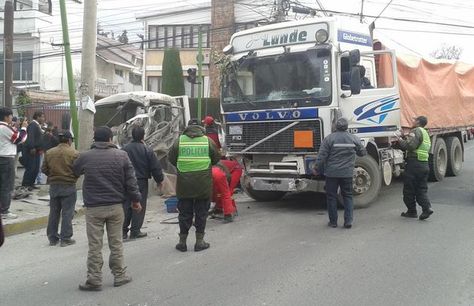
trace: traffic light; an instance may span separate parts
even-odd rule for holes
[[[196,77],[197,69],[195,68],[189,68],[187,71],[188,75],[186,80],[192,84],[196,84],[197,82],[197,75]]]

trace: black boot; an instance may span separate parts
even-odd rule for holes
[[[196,233],[196,242],[194,248],[194,249],[196,252],[204,250],[209,248],[210,246],[210,244],[204,241],[204,233]]]
[[[433,210],[432,210],[429,208],[425,210],[424,209],[419,218],[420,220],[424,220],[430,217],[431,214],[433,214]]]
[[[176,246],[175,248],[180,251],[182,252],[186,252],[187,251],[187,247],[186,242],[188,234],[179,234],[179,242]]]
[[[418,217],[417,212],[418,211],[413,211],[407,210],[406,212],[402,212],[401,215],[402,217],[411,218],[416,218]]]

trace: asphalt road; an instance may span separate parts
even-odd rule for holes
[[[459,177],[447,178],[443,182],[430,184],[429,191],[435,213],[426,222],[399,217],[404,208],[401,198],[402,185],[399,181],[384,189],[377,202],[369,208],[355,211],[355,222],[352,230],[328,228],[323,198],[313,195],[299,195],[274,203],[256,203],[242,196],[238,203],[240,216],[233,224],[223,224],[213,219],[208,222],[207,237],[212,246],[208,251],[180,253],[174,250],[178,230],[177,225],[162,225],[158,221],[168,217],[156,211],[150,211],[147,224],[148,238],[125,243],[125,260],[134,282],[115,289],[106,259],[104,266],[104,284],[102,292],[88,293],[77,290],[77,285],[85,280],[87,247],[83,218],[76,221],[75,234],[78,244],[67,248],[49,247],[43,231],[13,236],[0,251],[0,305],[218,305],[474,305],[474,142],[469,142],[463,172]],[[103,252],[108,257],[108,249]],[[187,247],[192,246],[193,238]]]

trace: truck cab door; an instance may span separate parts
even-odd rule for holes
[[[360,52],[360,62],[348,68],[348,60],[343,53],[339,57],[340,74],[338,85],[340,93],[339,96],[339,105],[342,116],[348,119],[350,132],[357,135],[362,138],[382,137],[393,135],[393,131],[400,129],[400,109],[398,84],[396,74],[396,58],[394,52],[390,50]],[[350,74],[349,69],[357,67],[361,75],[361,89],[359,94],[351,94]]]

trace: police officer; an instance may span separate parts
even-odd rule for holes
[[[362,156],[366,155],[366,150],[357,136],[351,134],[347,131],[348,127],[348,121],[344,118],[339,118],[336,123],[336,131],[324,139],[321,145],[316,161],[316,174],[326,175],[326,186],[327,206],[329,218],[328,226],[336,228],[338,216],[337,211],[337,192],[340,187],[344,203],[344,228],[351,228],[353,219],[352,181],[355,162],[355,155]]]
[[[205,229],[212,193],[212,174],[211,169],[213,165],[217,164],[221,157],[215,144],[211,139],[206,136],[204,128],[200,126],[197,120],[191,120],[181,136],[172,147],[169,153],[169,160],[178,169],[176,192],[178,200],[180,239],[175,249],[183,252],[187,251],[186,241],[189,230],[193,224],[193,216],[196,230],[196,242],[194,248],[195,251],[201,251],[209,248],[210,244],[204,241]]]
[[[428,163],[431,144],[429,135],[425,128],[428,121],[426,116],[420,116],[414,119],[414,127],[406,138],[399,138],[398,144],[400,148],[406,152],[406,162],[404,176],[403,199],[408,211],[400,213],[402,217],[413,218],[418,218],[416,202],[422,207],[422,212],[419,218],[421,220],[428,219],[433,212],[427,193],[428,188],[427,183],[429,172],[429,167]]]

